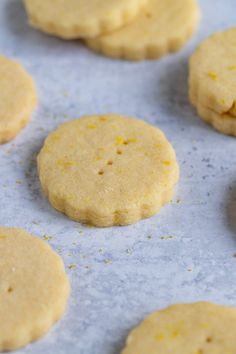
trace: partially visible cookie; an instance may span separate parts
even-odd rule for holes
[[[102,227],[116,225],[123,225],[135,223],[140,219],[150,217],[159,211],[162,206],[172,198],[175,186],[179,177],[179,170],[174,150],[161,131],[143,121],[117,115],[109,115],[107,116],[89,116],[68,122],[62,125],[54,132],[49,135],[38,157],[38,167],[41,184],[52,205],[58,210],[64,213],[74,220]]]
[[[28,122],[32,112],[36,104],[36,93],[35,86],[32,79],[29,74],[25,71],[21,65],[5,57],[0,55],[0,144],[5,143],[14,138],[19,132]]]
[[[86,40],[86,44],[91,48],[106,55],[111,57],[132,60],[155,59],[171,52],[174,52],[180,49],[192,35],[196,28],[199,21],[199,9],[196,0],[150,0],[147,6],[134,22],[115,32],[92,39]]]
[[[40,29],[45,32],[55,35],[65,39],[84,38],[88,38],[97,36],[118,29],[134,20],[140,11],[149,0],[66,0],[24,0],[31,24],[35,27]]]
[[[189,93],[191,101],[196,107],[204,108],[204,111],[209,110],[213,112],[214,116],[217,116],[217,122],[218,130],[224,133],[235,135],[236,122],[232,122],[233,116],[236,121],[236,32],[236,27],[222,32],[215,33],[203,42],[191,57],[189,67]],[[207,115],[207,119],[210,123],[214,120]],[[202,110],[203,109],[197,109],[202,117]],[[224,120],[225,117],[230,119],[230,123]],[[203,113],[204,115],[203,119],[206,119],[206,113]],[[221,116],[224,121],[220,122]]]
[[[68,279],[65,273],[63,262],[59,256],[52,250],[48,244],[20,229],[0,227],[0,335],[0,351],[5,351],[14,350],[27,344],[43,336],[57,320],[61,317],[64,312],[70,289]]]
[[[236,354],[236,309],[204,302],[198,303],[174,305],[164,310],[153,313],[148,317],[135,329],[131,333],[128,338],[126,347],[121,354],[202,354]]]
[[[224,113],[220,114],[196,102],[194,105],[195,105],[198,113],[201,118],[205,121],[211,125],[217,130],[222,133],[229,135],[236,136],[236,117],[232,115],[229,113]],[[191,101],[194,102],[193,98]]]

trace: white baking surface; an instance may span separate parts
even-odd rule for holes
[[[188,101],[187,92],[187,63],[189,55],[201,40],[213,32],[236,24],[235,0],[201,0],[202,19],[198,33],[180,53],[166,57],[159,61],[148,61],[137,63],[109,59],[91,52],[78,41],[68,42],[44,35],[28,26],[22,0],[0,0],[0,52],[20,61],[34,77],[38,88],[39,104],[31,122],[14,141],[0,147],[0,225],[22,227],[41,238],[46,234],[54,237],[48,241],[62,256],[71,281],[72,291],[66,315],[46,337],[17,352],[19,354],[119,354],[128,332],[150,312],[176,302],[207,300],[236,306],[236,260],[233,256],[236,250],[236,138],[221,135],[200,120]],[[62,122],[85,114],[114,112],[139,117],[161,128],[175,147],[181,168],[181,177],[173,203],[163,208],[159,215],[129,227],[100,229],[86,227],[76,223],[54,210],[41,193],[36,167],[36,157],[46,136]],[[76,264],[77,269],[68,269],[71,264]]]

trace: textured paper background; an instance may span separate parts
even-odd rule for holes
[[[200,300],[209,300],[221,303],[236,305],[236,260],[233,256],[236,250],[236,138],[220,135],[200,120],[188,102],[187,91],[187,61],[189,55],[200,41],[214,31],[236,25],[235,0],[200,0],[203,15],[199,31],[181,52],[158,61],[135,63],[111,60],[93,53],[77,41],[67,43],[29,28],[21,0],[0,0],[0,52],[21,61],[32,74],[38,84],[39,106],[27,128],[13,142],[0,147],[0,225],[23,227],[41,238],[45,235],[54,236],[48,242],[63,256],[72,285],[72,292],[66,316],[45,338],[16,353],[21,354],[119,354],[129,330],[150,312],[172,303]],[[175,147],[181,168],[181,179],[173,203],[162,209],[159,215],[129,227],[102,229],[84,227],[71,221],[54,210],[42,195],[37,175],[35,158],[47,134],[62,122],[85,114],[114,112],[139,117],[162,128]],[[77,269],[68,269],[71,264],[77,264]]]

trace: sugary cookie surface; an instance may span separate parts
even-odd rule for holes
[[[69,293],[69,283],[65,273],[63,262],[57,254],[50,248],[48,244],[32,236],[23,230],[3,227],[0,227],[0,331],[0,351],[13,350],[25,345],[45,334],[53,324],[56,321],[60,318],[64,311]]]
[[[161,131],[143,121],[115,115],[107,116],[90,116],[71,121],[62,125],[46,139],[44,146],[39,155],[38,160],[39,177],[43,188],[53,206],[66,214],[74,220],[91,223],[98,226],[120,225],[133,223],[144,217],[148,217],[159,211],[160,207],[171,199],[179,175],[179,171],[174,150]]]
[[[146,4],[149,0],[65,0],[25,0],[26,8],[32,25],[44,31],[66,39],[92,37],[115,30],[132,21]]]
[[[8,141],[14,138],[17,134],[27,123],[30,118],[32,111],[36,104],[36,90],[32,79],[29,74],[25,71],[21,65],[1,55],[0,56],[0,144]]]
[[[190,62],[189,87],[191,100],[195,105],[199,104],[204,107],[210,109],[219,114],[228,114],[236,118],[236,27],[222,32],[216,33],[204,41],[195,52],[192,56]]]
[[[133,330],[128,338],[126,347],[122,354],[208,354],[232,354],[236,353],[236,343],[235,339],[236,333],[236,309],[203,302],[192,304],[174,305],[164,310],[154,313],[145,319],[137,328]]]
[[[176,51],[182,47],[195,30],[199,21],[199,9],[196,0],[150,0],[145,8],[135,21],[121,29],[112,33],[93,39],[85,41],[91,48],[104,54],[113,57],[123,58],[132,60],[153,59],[158,58],[168,53]]]

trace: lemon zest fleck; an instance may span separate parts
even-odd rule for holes
[[[163,160],[163,164],[167,166],[170,166],[171,165],[171,161],[166,161],[168,160],[164,161]]]
[[[162,341],[165,337],[166,336],[162,333],[161,333],[157,335],[156,334],[155,339],[158,341]]]
[[[214,80],[217,80],[218,76],[217,73],[210,71],[209,73],[208,71],[208,75],[212,80],[216,81]]]
[[[77,268],[77,265],[76,264],[72,264],[68,266],[69,269],[73,269]]]
[[[98,127],[94,124],[89,124],[86,126],[90,129],[95,129]]]
[[[45,235],[44,234],[43,239],[46,241],[53,239],[53,236]]]
[[[117,136],[117,143],[120,145],[124,143],[124,139],[123,138],[119,136],[118,138]]]
[[[109,119],[105,116],[101,116],[100,118],[99,116],[99,120],[103,122],[107,121]]]
[[[228,65],[228,70],[232,71],[235,70],[236,70],[236,66],[234,65],[230,65],[229,67]]]

